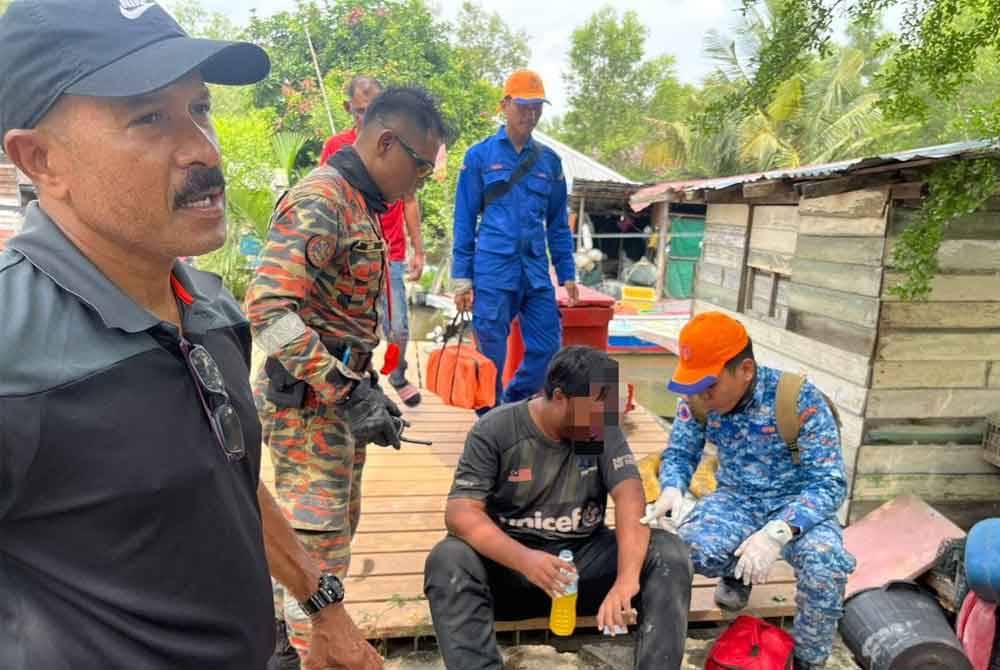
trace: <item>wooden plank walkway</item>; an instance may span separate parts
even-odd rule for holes
[[[398,403],[413,426],[406,433],[413,438],[433,440],[432,447],[404,444],[401,451],[370,446],[364,473],[362,515],[352,547],[352,558],[346,583],[346,606],[359,627],[371,638],[417,637],[433,634],[428,606],[422,592],[424,560],[432,547],[445,536],[444,509],[454,470],[463,448],[466,435],[476,418],[473,412],[444,405],[438,397],[423,389],[423,402],[415,410]],[[794,614],[794,580],[789,566],[779,566],[771,583],[753,589],[749,612],[764,617],[779,617]],[[626,416],[623,426],[636,457],[659,452],[666,445],[667,433],[652,416],[640,408]],[[713,603],[714,580],[697,577],[692,595],[691,621],[713,621],[728,618]],[[499,630],[539,630],[547,628],[547,618],[498,623]],[[417,351],[410,352],[410,381],[417,381]],[[273,481],[273,472],[265,452],[263,476],[268,483]],[[420,370],[426,370],[426,353],[431,345],[420,345]],[[580,628],[594,626],[593,618],[580,619]],[[613,524],[613,505],[607,519]]]

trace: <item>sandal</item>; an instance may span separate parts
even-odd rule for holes
[[[407,406],[412,408],[420,404],[421,400],[421,395],[419,389],[407,381],[402,386],[394,387],[403,403]]]

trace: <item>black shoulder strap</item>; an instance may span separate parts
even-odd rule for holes
[[[484,195],[482,205],[480,209],[480,215],[484,212],[487,206],[507,194],[516,183],[530,172],[537,160],[539,152],[535,146],[534,139],[525,146],[528,150],[528,155],[515,169],[508,180],[504,182],[499,182],[490,187]]]

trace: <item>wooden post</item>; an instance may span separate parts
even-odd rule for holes
[[[303,27],[317,76],[322,98],[327,115],[331,130],[331,136],[336,134],[334,121],[331,109],[327,97],[323,78],[316,53],[314,47],[307,25],[303,22]]]
[[[586,200],[585,197],[581,197],[578,216],[576,224],[576,228],[575,232],[577,237],[577,251],[583,250],[583,239],[582,228],[584,220],[585,210],[585,204]]]
[[[440,268],[434,280],[430,289],[430,294],[435,295],[440,294],[440,293],[445,281],[450,273],[450,269],[452,258],[451,252],[449,252],[444,263]]]
[[[736,311],[742,313],[746,311],[748,304],[752,304],[752,296],[754,277],[753,269],[747,265],[750,248],[750,241],[753,224],[755,205],[751,204],[748,208],[748,217],[744,237],[744,243],[741,266],[741,283],[738,293],[738,302]]]
[[[652,204],[651,219],[658,233],[656,260],[657,274],[655,288],[655,295],[657,300],[664,297],[665,274],[667,262],[666,253],[667,237],[669,230],[669,201],[661,201]]]

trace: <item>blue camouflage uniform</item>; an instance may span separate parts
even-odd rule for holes
[[[453,279],[470,281],[474,290],[473,324],[479,348],[497,367],[497,402],[512,402],[527,398],[541,389],[548,362],[561,345],[560,317],[549,272],[548,246],[559,284],[575,279],[572,235],[568,227],[567,190],[560,159],[555,152],[531,138],[519,155],[502,125],[497,133],[468,149],[457,185],[453,241]],[[505,391],[501,386],[511,321],[519,314],[525,349],[525,358]],[[509,180],[517,165],[527,159],[530,151],[539,152],[534,167],[505,194],[480,212],[487,189],[495,183]]]
[[[679,527],[679,534],[689,546],[695,571],[709,577],[732,576],[736,561],[734,553],[741,543],[771,520],[781,519],[801,532],[783,548],[783,557],[794,568],[797,580],[797,612],[793,628],[797,658],[822,667],[831,651],[836,626],[843,613],[843,596],[847,579],[857,565],[853,556],[845,550],[836,512],[846,497],[847,483],[836,420],[819,390],[806,380],[798,399],[800,464],[793,464],[790,450],[778,433],[775,406],[780,371],[758,365],[755,387],[747,404],[725,416],[710,410],[704,427],[694,416],[686,401],[680,399],[667,450],[663,452],[659,477],[662,488],[670,486],[686,491],[707,440],[719,448],[718,490],[702,499]]]

